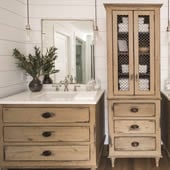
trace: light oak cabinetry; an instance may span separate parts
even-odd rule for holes
[[[99,163],[105,136],[104,133],[104,121],[103,104],[104,99],[103,95],[97,104],[72,104],[74,105],[64,104],[61,105],[57,104],[45,105],[39,104],[25,104],[20,105],[16,104],[8,104],[0,105],[0,115],[1,119],[0,128],[0,166],[6,168],[46,168],[89,168],[93,169],[97,167]]]
[[[109,156],[112,161],[112,166],[114,166],[114,162],[116,158],[135,157],[148,157],[155,158],[156,162],[156,166],[159,166],[159,160],[161,156],[160,121],[160,70],[159,66],[160,62],[160,4],[104,4],[106,9],[107,23],[107,39],[108,87],[109,126],[110,145]]]

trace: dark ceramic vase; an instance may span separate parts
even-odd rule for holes
[[[52,84],[53,82],[49,75],[45,75],[43,80],[43,84]]]
[[[41,81],[37,78],[33,78],[33,79],[29,84],[29,89],[33,92],[37,92],[41,91],[42,87]]]

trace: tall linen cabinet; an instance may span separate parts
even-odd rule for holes
[[[108,76],[108,99],[109,121],[109,157],[111,158],[113,167],[116,158],[155,158],[156,166],[159,166],[159,160],[161,156],[160,120],[160,10],[161,4],[104,4],[106,9],[107,25],[107,58],[108,68],[107,72]]]

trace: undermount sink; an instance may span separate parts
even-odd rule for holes
[[[38,100],[43,101],[41,100],[52,101],[62,101],[67,100],[65,101],[70,100],[74,101],[81,100],[94,100],[96,96],[97,92],[98,91],[77,91],[59,92],[55,91],[51,92],[46,91],[48,92],[43,92],[43,93],[33,97],[34,100]]]

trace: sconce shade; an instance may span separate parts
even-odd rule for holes
[[[27,23],[25,28],[26,30],[26,41],[30,41],[31,39],[31,29],[29,21],[29,0],[27,0]]]
[[[26,27],[26,41],[31,41],[31,29],[29,24],[27,24]]]

